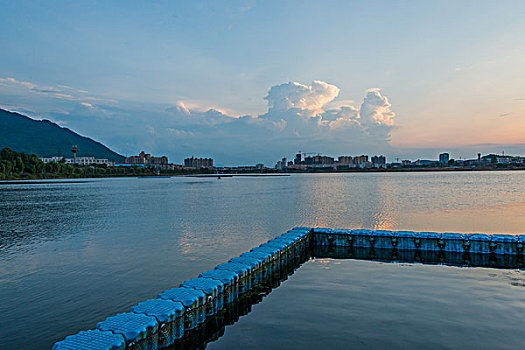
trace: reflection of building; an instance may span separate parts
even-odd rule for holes
[[[158,157],[151,156],[151,154],[147,154],[143,151],[137,156],[131,156],[126,158],[125,163],[128,164],[152,166],[158,168],[164,169],[168,168],[168,157],[164,156]]]
[[[211,158],[196,158],[192,157],[184,160],[184,166],[186,167],[201,168],[212,168],[213,166],[213,159]]]
[[[439,156],[439,163],[444,164],[448,164],[450,158],[449,153],[441,153]]]

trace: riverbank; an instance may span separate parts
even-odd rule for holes
[[[106,178],[132,177],[145,178],[152,178],[177,176],[200,177],[221,177],[244,176],[289,176],[290,174],[325,173],[391,173],[414,172],[420,173],[425,172],[476,172],[499,171],[524,171],[525,167],[515,167],[511,168],[388,168],[348,169],[343,170],[325,169],[295,170],[274,171],[240,172],[231,173],[231,171],[227,173],[217,172],[218,173],[202,172],[183,173],[177,172],[162,172],[157,175],[152,173],[148,174],[75,174],[55,176],[51,175],[23,175],[7,177],[0,177],[0,181],[8,182],[26,180],[54,180],[77,179]]]
[[[422,167],[420,168],[355,168],[340,170],[330,169],[326,169],[319,168],[315,169],[291,171],[290,170],[282,171],[280,173],[356,173],[379,172],[460,172],[464,171],[468,172],[477,171],[516,171],[525,170],[525,167],[512,167],[490,168],[477,167],[475,168],[432,168]]]
[[[69,179],[73,180],[78,179],[107,178],[130,177],[149,177],[153,175],[145,175],[139,176],[141,175],[127,174],[128,175],[119,174],[111,175],[105,174],[103,175],[70,175],[50,176],[46,175],[38,176],[33,175],[27,176],[18,176],[4,177],[0,177],[0,181],[8,182],[28,180],[65,180]],[[152,176],[156,177],[155,175]]]

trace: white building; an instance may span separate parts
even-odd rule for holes
[[[112,166],[115,164],[107,159],[97,159],[94,157],[77,157],[76,160],[76,164],[84,166],[85,165],[92,165],[92,164]],[[67,164],[75,164],[75,162],[74,158],[64,158],[60,156],[52,156],[54,157],[43,158],[39,158],[45,163],[54,162],[58,162],[62,161],[63,158],[65,162]]]
[[[44,163],[57,162],[57,163],[61,161],[64,158],[60,156],[54,156],[52,157],[44,157],[38,158]]]

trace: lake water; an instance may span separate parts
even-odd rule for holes
[[[295,226],[394,229],[418,231],[508,233],[523,233],[525,229],[525,172],[510,172],[305,174],[282,177],[236,177],[223,179],[182,177],[166,178],[128,178],[4,184],[0,184],[0,349],[46,349],[69,334],[94,327],[97,322],[172,287]],[[351,260],[314,259],[306,263],[234,325],[226,328],[225,335],[207,346],[211,348],[249,347],[336,348],[470,347],[475,348],[512,347],[525,339],[521,325],[525,314],[525,285],[523,271],[374,262]]]
[[[525,337],[523,326],[525,307],[525,272],[482,268],[463,268],[439,265],[429,265],[390,263],[354,260],[315,259],[305,264],[261,302],[253,306],[251,312],[242,318],[233,327],[227,327],[219,341],[208,344],[210,349],[517,349],[523,348]]]

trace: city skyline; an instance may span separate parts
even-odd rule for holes
[[[388,2],[334,2],[329,5],[297,2],[185,2],[176,4],[160,1],[151,6],[115,2],[65,4],[60,2],[41,4],[25,1],[13,3],[1,1],[8,16],[0,25],[3,35],[0,40],[4,53],[0,58],[0,107],[52,121],[102,142],[122,154],[137,154],[142,148],[177,160],[194,153],[206,155],[225,165],[259,162],[271,165],[283,152],[292,154],[298,150],[325,154],[368,153],[384,154],[389,158],[428,158],[445,151],[462,158],[475,158],[477,153],[524,154],[525,75],[521,63],[525,57],[525,45],[523,41],[525,4],[519,1],[487,2],[392,3]]]

